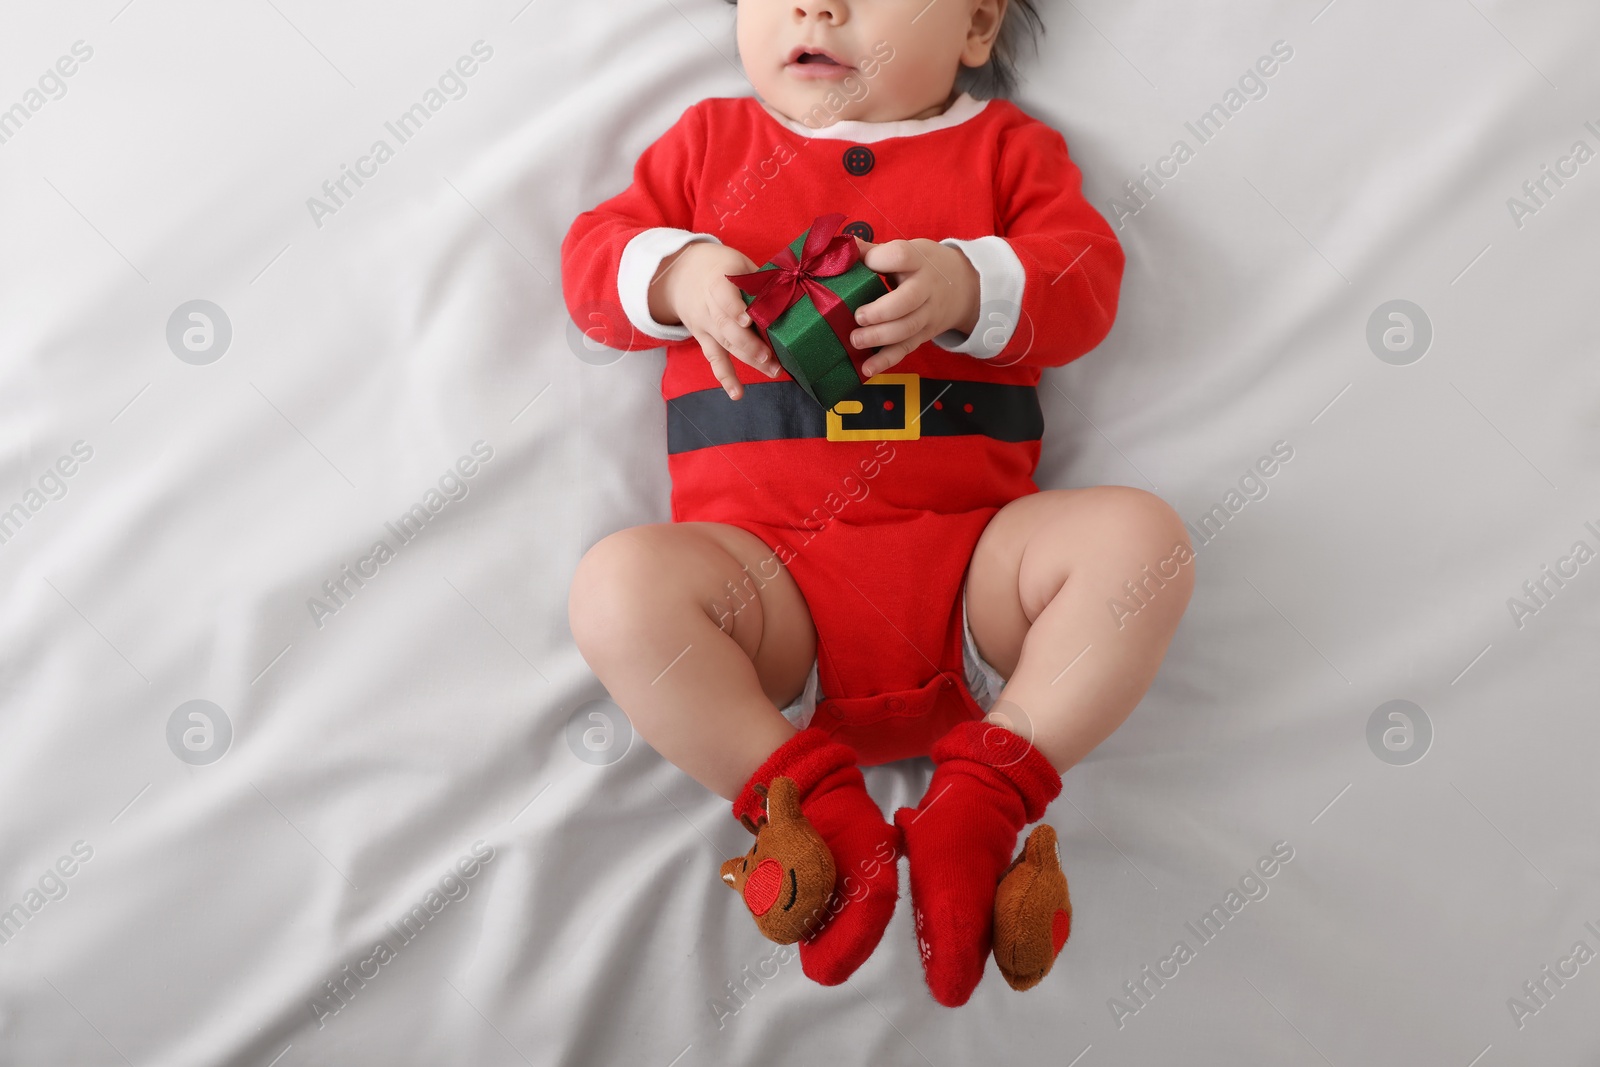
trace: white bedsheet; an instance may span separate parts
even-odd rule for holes
[[[1578,1065],[1600,1058],[1600,965],[1573,947],[1600,952],[1597,617],[1600,537],[1600,371],[1594,334],[1600,164],[1571,150],[1600,151],[1600,10],[1581,0],[1284,0],[1226,5],[1094,0],[1044,4],[1049,30],[1019,103],[1058,126],[1129,253],[1120,317],[1104,346],[1046,378],[1044,488],[1117,483],[1153,488],[1194,523],[1223,506],[1198,556],[1195,596],[1154,687],[1128,723],[1075,770],[1051,810],[1077,911],[1073,939],[1045,984],[1018,995],[991,968],[969,1006],[947,1011],[926,995],[904,901],[879,951],[845,987],[822,989],[760,937],[716,873],[749,840],[719,799],[591,713],[605,695],[569,639],[565,593],[578,558],[610,530],[668,518],[659,352],[576,359],[559,290],[558,246],[573,215],[623,187],[638,153],[697,98],[748,92],[734,57],[731,8],[716,0],[432,4],[95,0],[0,11],[0,109],[20,105],[0,146],[0,509],[21,505],[0,551],[0,906],[0,1051],[4,1064],[759,1064],[1032,1062],[1062,1064]],[[1188,128],[1279,42],[1292,52],[1204,145]],[[1398,352],[1368,344],[1368,319],[1395,299],[1422,308],[1433,338]],[[1292,855],[1209,941],[1190,931],[1275,846]],[[870,769],[868,786],[886,808],[920,797],[927,763]],[[1279,441],[1293,453],[1270,477],[1227,496]],[[1178,175],[1114,209],[1147,164]],[[387,128],[420,102],[405,139]]]

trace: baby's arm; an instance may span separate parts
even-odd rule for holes
[[[705,140],[702,117],[694,106],[641,154],[634,167],[632,183],[623,191],[574,219],[560,247],[563,294],[573,320],[595,341],[613,349],[634,350],[658,347],[665,341],[685,339],[687,332],[652,319],[644,291],[662,258],[674,254],[691,242],[716,242],[716,237],[690,232],[695,208],[694,159],[703,155]],[[643,284],[629,281],[643,274]]]
[[[1061,133],[1036,120],[1012,129],[1002,145],[999,177],[1002,217],[1001,235],[956,242],[980,266],[982,319],[968,343],[957,350],[1003,365],[1061,366],[1092,350],[1108,335],[1116,314],[1126,255],[1107,221],[1081,196],[1081,172],[1070,158]]]
[[[594,342],[618,350],[650,349],[669,341],[698,340],[723,387],[736,399],[742,390],[731,366],[729,354],[774,375],[778,363],[751,328],[739,290],[723,275],[757,271],[758,265],[709,234],[692,232],[696,200],[695,177],[703,166],[707,141],[702,111],[695,105],[639,156],[630,187],[575,219],[561,245],[563,294],[572,318]]]
[[[1002,234],[969,239],[914,240],[862,246],[868,267],[895,278],[896,289],[857,310],[852,343],[861,348],[886,346],[862,366],[868,376],[888,369],[925,342],[1003,365],[1060,366],[1097,346],[1109,331],[1116,312],[1125,256],[1109,225],[1081,195],[1081,175],[1057,130],[1035,121],[1011,130],[1003,147],[997,179],[1003,216]]]

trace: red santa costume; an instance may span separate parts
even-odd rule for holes
[[[723,522],[751,531],[772,548],[800,586],[817,628],[820,690],[814,724],[854,748],[865,766],[924,754],[955,725],[982,717],[963,671],[963,583],[974,546],[992,515],[1011,500],[1034,492],[1043,421],[1036,391],[1043,367],[1063,365],[1095,347],[1111,329],[1125,257],[1108,223],[1081,195],[1081,176],[1060,133],[1001,98],[981,101],[963,93],[938,117],[890,122],[841,121],[815,129],[782,117],[753,97],[705,99],[692,107],[637,160],[632,186],[576,218],[562,245],[562,289],[573,319],[597,342],[621,350],[667,347],[661,391],[666,401],[672,520]],[[824,213],[844,212],[848,231],[874,242],[926,237],[960,249],[980,274],[980,321],[970,336],[944,333],[862,388],[859,411],[826,414],[786,373],[774,380],[735,359],[744,398],[730,400],[686,328],[652,320],[646,291],[663,258],[692,241],[720,241],[765,264]],[[775,575],[750,575],[757,586]]]

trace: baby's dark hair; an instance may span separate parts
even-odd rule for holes
[[[1037,47],[1038,36],[1044,32],[1043,21],[1033,0],[1008,0],[1006,12],[987,63],[978,68],[960,67],[954,86],[958,92],[967,92],[979,99],[1011,97],[1016,91],[1020,81],[1017,62],[1021,44],[1025,41]],[[730,5],[736,5],[739,0],[725,0]]]
[[[1037,49],[1038,36],[1044,32],[1043,20],[1032,0],[1009,0],[1000,30],[994,42],[989,60],[984,66],[975,68],[963,67],[959,70],[956,82],[956,91],[966,91],[979,100],[995,97],[1006,98],[1012,96],[1019,87],[1018,56],[1022,42],[1027,41]]]

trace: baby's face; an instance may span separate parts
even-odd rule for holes
[[[745,71],[761,100],[788,117],[816,129],[841,120],[888,121],[927,117],[941,113],[951,97],[959,66],[987,63],[1006,0],[737,0],[737,42]]]

